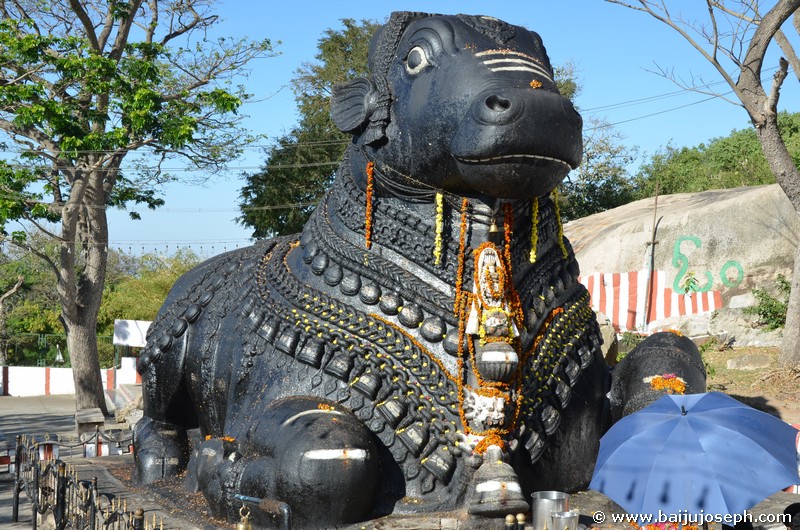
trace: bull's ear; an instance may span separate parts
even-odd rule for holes
[[[366,123],[374,108],[376,89],[372,82],[366,78],[357,78],[333,87],[331,98],[331,116],[334,123],[342,132],[354,133]]]

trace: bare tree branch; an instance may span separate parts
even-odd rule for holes
[[[0,296],[0,318],[2,318],[3,307],[5,300],[17,292],[20,288],[24,282],[24,276],[20,275],[17,280],[14,286]]]
[[[786,37],[782,30],[778,30],[775,35],[775,40],[783,52],[799,82],[800,80],[800,59],[791,44]],[[793,19],[798,20],[798,16],[796,15]]]
[[[69,2],[75,14],[77,15],[83,26],[85,34],[90,43],[91,48],[99,53],[101,50],[94,28],[94,26],[88,14],[79,0],[70,0]]]
[[[736,82],[729,74],[716,58],[716,46],[710,54],[699,42],[698,43],[682,25],[671,18],[663,2],[660,11],[650,2],[646,0],[639,0],[641,8],[621,0],[605,0],[610,3],[621,5],[628,8],[648,13],[652,17],[670,27],[680,35],[706,59],[716,70],[734,92],[739,99],[743,97],[740,90]],[[669,78],[674,82],[680,86],[689,90],[696,91],[696,87],[685,86],[678,82],[673,78]]]
[[[775,72],[770,92],[764,104],[764,110],[769,116],[777,116],[777,107],[781,86],[788,74],[788,63],[784,58],[780,58],[779,63],[779,69]]]

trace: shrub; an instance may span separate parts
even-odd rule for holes
[[[789,298],[791,287],[789,281],[782,275],[778,275],[776,279],[776,296],[763,289],[756,288],[751,291],[757,303],[744,309],[745,314],[756,315],[758,324],[764,327],[768,330],[776,330],[785,326]]]

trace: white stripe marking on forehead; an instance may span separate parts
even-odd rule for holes
[[[508,49],[495,49],[491,50],[487,50],[475,53],[476,57],[481,57],[489,55],[515,55],[529,60],[537,63],[544,66],[543,62],[539,59],[533,56],[520,52]]]
[[[525,71],[535,73],[540,75],[552,81],[549,75],[545,74],[541,69],[536,69],[529,66],[509,66],[507,67],[502,67],[490,68],[490,71],[494,72],[505,71]]]
[[[507,59],[495,59],[482,61],[483,64],[489,67],[491,71],[513,70],[524,71],[530,71],[538,74],[552,81],[552,78],[549,72],[539,65],[522,59],[505,58]],[[491,66],[489,65],[501,65],[499,64],[516,65],[516,66]]]

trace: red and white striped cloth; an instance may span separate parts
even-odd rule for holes
[[[647,326],[652,322],[678,316],[699,314],[713,311],[722,307],[722,299],[720,290],[714,290],[684,294],[675,292],[667,282],[665,271],[653,271],[651,300],[648,309],[648,316],[644,314],[648,288],[648,270],[642,270],[625,273],[595,273],[579,277],[579,281],[586,287],[590,294],[592,308],[596,311],[604,313],[612,322],[615,329],[619,332],[641,330],[647,330]]]

